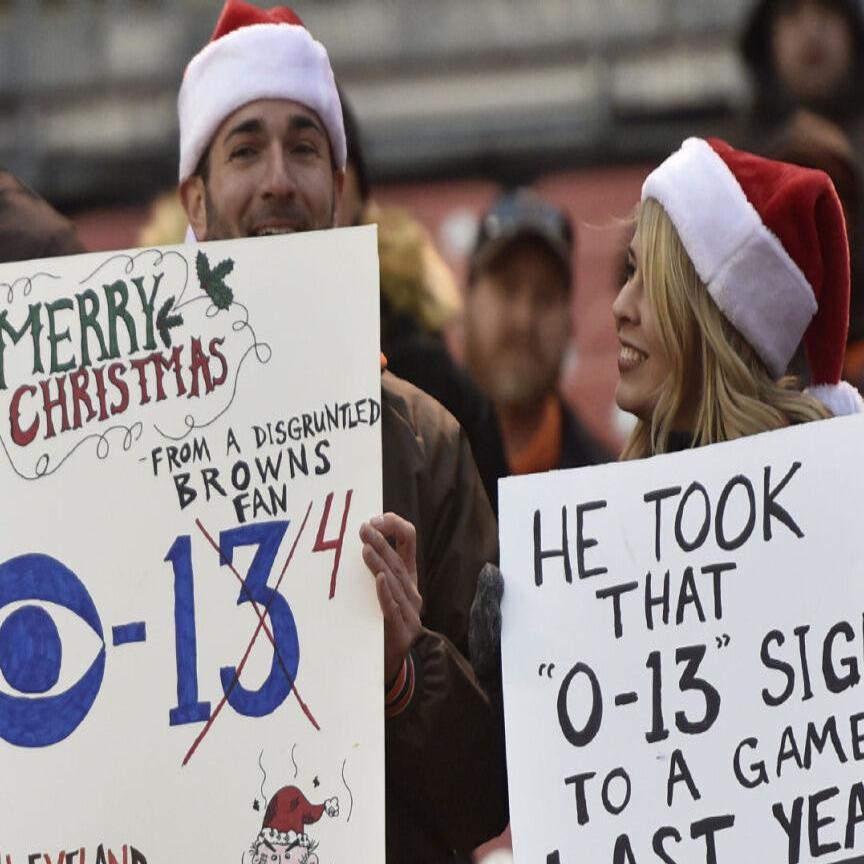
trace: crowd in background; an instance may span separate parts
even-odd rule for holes
[[[551,201],[542,188],[499,188],[478,217],[463,271],[454,272],[439,248],[441,242],[412,210],[379,200],[363,152],[362,118],[352,114],[350,93],[342,93],[347,150],[346,189],[338,216],[339,225],[378,224],[381,286],[381,346],[390,370],[433,396],[453,414],[467,433],[487,495],[495,507],[499,477],[599,463],[616,458],[626,426],[604,426],[581,415],[559,384],[582,339],[590,338],[575,299],[584,288],[577,277],[579,256],[590,255],[593,227],[573,219],[578,202]],[[736,125],[734,145],[777,159],[824,170],[833,181],[844,207],[851,257],[851,317],[844,376],[860,389],[864,386],[864,260],[861,249],[862,163],[864,156],[864,10],[859,0],[756,0],[741,33],[740,52],[752,83],[752,103]],[[8,261],[85,251],[71,224],[7,174],[0,183],[0,258]],[[142,246],[182,242],[187,220],[175,194],[155,190],[151,218],[137,239]],[[632,210],[609,210],[601,221],[614,236],[621,274],[624,270]],[[811,372],[800,350],[790,368],[806,383]],[[506,859],[501,843],[486,852],[488,862]],[[611,328],[613,294],[603,301]]]

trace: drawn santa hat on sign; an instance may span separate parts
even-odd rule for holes
[[[332,817],[339,816],[338,798],[333,797],[318,805],[311,804],[300,789],[294,786],[287,786],[278,790],[269,802],[263,821],[260,835],[272,843],[310,847],[311,841],[305,830],[307,825],[315,824],[324,813]]]
[[[322,121],[329,137],[335,167],[342,170],[346,163],[346,145],[341,106],[327,51],[308,31],[297,14],[285,6],[264,10],[242,0],[227,0],[210,41],[187,65],[178,98],[180,137],[179,179],[181,183],[193,174],[221,123],[237,109],[258,99],[283,99],[297,102],[314,111]]]
[[[806,390],[836,415],[864,411],[860,395],[850,384],[840,381],[848,332],[850,281],[848,244],[843,211],[832,182],[824,172],[767,159],[735,149],[719,139],[691,138],[646,178],[641,199],[654,198],[667,212],[699,276],[722,313],[750,344],[775,379],[783,376],[802,339],[811,370],[812,386]]]

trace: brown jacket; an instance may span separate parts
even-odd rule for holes
[[[386,720],[386,817],[387,861],[391,864],[436,864],[454,861],[453,850],[469,850],[502,831],[507,822],[506,787],[503,737],[496,713],[468,663],[468,623],[478,575],[485,562],[497,562],[497,526],[477,472],[466,437],[454,418],[431,397],[386,371],[382,376],[383,493],[385,511],[393,511],[414,523],[417,533],[418,586],[423,599],[423,632],[412,648],[416,677],[413,698],[401,715]]]

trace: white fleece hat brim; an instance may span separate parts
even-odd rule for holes
[[[223,121],[244,105],[260,99],[285,99],[302,104],[317,114],[328,133],[335,166],[340,169],[345,168],[347,152],[341,105],[327,51],[303,26],[293,24],[279,23],[244,26],[210,42],[188,64],[178,97],[180,136],[179,182],[192,175]]]

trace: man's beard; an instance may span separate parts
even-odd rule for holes
[[[229,230],[220,213],[216,208],[206,184],[205,185],[205,202],[207,222],[207,239],[214,240],[232,239],[232,232]]]
[[[558,376],[557,371],[553,373],[543,367],[531,365],[518,368],[514,366],[499,367],[491,377],[490,394],[493,401],[504,409],[512,409],[525,408],[540,403],[556,388]]]
[[[496,345],[494,349],[487,351],[469,339],[466,344],[466,357],[468,365],[480,386],[499,408],[525,408],[542,402],[548,394],[556,389],[560,370],[556,364],[550,365],[538,356],[536,349],[532,350],[525,347],[518,349],[511,345]]]
[[[294,233],[330,228],[335,226],[336,201],[334,196],[330,204],[329,218],[326,225],[311,225],[307,213],[292,205],[275,205],[258,216],[268,219],[288,221],[295,224]],[[207,240],[238,239],[251,234],[237,233],[230,228],[215,204],[206,184],[204,186],[207,223]]]

